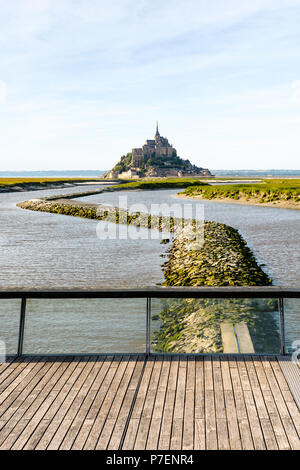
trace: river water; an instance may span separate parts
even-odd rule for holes
[[[156,238],[136,239],[136,229],[128,227],[128,239],[99,239],[96,233],[97,221],[46,213],[28,211],[15,207],[18,202],[41,196],[84,191],[82,186],[75,188],[0,194],[0,289],[15,288],[61,289],[66,288],[117,288],[153,286],[163,280],[161,267],[167,247]],[[58,301],[49,302],[29,300],[25,336],[25,352],[81,352],[143,351],[145,340],[145,302],[101,300],[76,302]],[[189,204],[196,215],[196,208],[203,205],[205,219],[218,221],[236,227],[245,239],[259,262],[273,279],[274,284],[291,287],[299,287],[300,282],[300,211],[244,205],[187,200],[175,197],[178,190],[160,190],[107,193],[80,198],[87,202],[106,203],[131,208],[132,204],[143,204],[149,212],[153,204],[167,203],[180,205]],[[1,301],[0,313],[3,327],[1,334],[9,351],[15,350],[19,303],[15,300]],[[300,339],[299,314],[291,300],[287,309],[289,314],[287,329],[288,340]]]

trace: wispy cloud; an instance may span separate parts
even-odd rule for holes
[[[297,84],[300,79],[300,0],[254,0],[247,2],[231,0],[170,0],[163,2],[156,0],[63,0],[15,0],[11,2],[0,0],[0,141],[2,169],[17,168],[80,168],[84,165],[93,168],[109,168],[122,154],[148,137],[157,118],[162,122],[162,131],[179,147],[181,154],[204,166],[225,167],[249,167],[256,160],[240,158],[240,152],[255,154],[264,167],[299,167],[298,158],[299,139],[293,124],[300,114]],[[281,143],[288,138],[289,142],[285,149]],[[214,137],[214,129],[218,136],[218,142]]]

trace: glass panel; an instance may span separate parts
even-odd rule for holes
[[[7,355],[13,355],[17,354],[18,342],[19,326],[21,303],[21,299],[0,299],[0,340],[4,342],[5,349]]]
[[[146,299],[135,299],[125,298],[123,299],[41,299],[29,299],[27,303],[23,354],[55,354],[68,353],[72,354],[107,353],[145,353],[146,321]]]
[[[153,299],[151,311],[151,352],[188,353],[261,353],[276,354],[280,353],[280,330],[278,301],[273,299]]]
[[[285,328],[286,352],[291,353],[295,351],[296,349],[300,349],[300,299],[284,299],[284,308]]]

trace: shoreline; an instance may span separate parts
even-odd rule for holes
[[[283,201],[265,202],[261,203],[254,199],[248,199],[245,197],[240,197],[238,201],[231,198],[210,198],[212,199],[205,198],[200,195],[196,196],[188,196],[183,193],[179,193],[174,196],[183,199],[188,199],[198,201],[204,200],[203,201],[232,204],[249,205],[261,207],[266,207],[283,209],[296,210],[300,210],[300,204],[287,201]]]
[[[2,184],[0,178],[0,194],[4,193],[21,192],[33,191],[53,189],[59,189],[70,188],[78,186],[98,185],[115,184],[111,182],[107,183],[101,180],[98,181],[94,180],[80,180],[76,179],[68,181],[69,180],[55,181],[43,181],[39,182],[35,181],[29,181],[12,184]]]

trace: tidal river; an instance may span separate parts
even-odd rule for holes
[[[96,234],[97,221],[54,214],[26,211],[15,206],[19,202],[44,195],[84,191],[82,186],[75,188],[0,194],[0,289],[15,288],[59,289],[66,288],[119,288],[152,286],[163,281],[161,266],[164,260],[161,256],[166,252],[166,246],[160,244],[160,239],[136,239],[133,232],[129,239],[100,240]],[[113,300],[75,301],[28,301],[24,348],[26,352],[131,352],[143,351],[145,340],[145,301],[117,301]],[[218,221],[236,227],[245,239],[259,262],[273,279],[274,284],[291,287],[300,287],[300,211],[212,202],[196,202],[175,197],[177,190],[159,190],[155,191],[108,193],[80,198],[87,202],[108,203],[114,205],[125,205],[125,195],[128,208],[133,204],[144,204],[149,212],[152,204],[191,204],[194,209],[198,205],[203,205],[205,219]],[[1,326],[0,337],[4,338],[9,351],[13,352],[16,346],[19,300],[7,300],[0,303]],[[296,313],[295,305],[291,302],[287,306],[287,333],[289,340],[300,339],[299,317]]]

